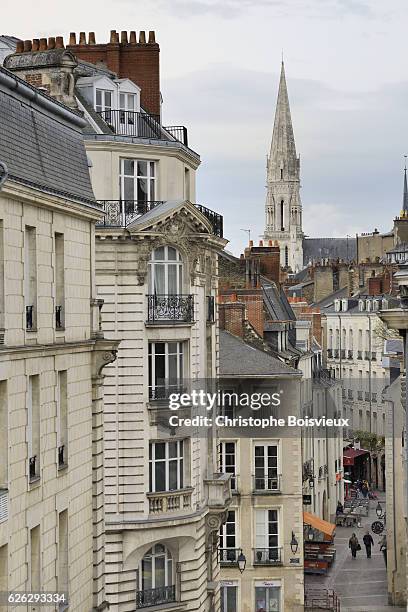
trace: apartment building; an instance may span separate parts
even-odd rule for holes
[[[45,591],[69,594],[69,600],[60,599],[58,608],[81,612],[105,607],[104,554],[103,475],[103,366],[115,359],[117,342],[105,340],[99,324],[99,305],[95,291],[95,223],[103,217],[92,191],[81,130],[86,123],[79,115],[0,67],[0,447],[0,591]],[[0,609],[19,610],[17,606],[0,605]]]
[[[220,531],[219,556],[221,567],[221,608],[222,612],[274,610],[279,612],[303,609],[303,517],[301,473],[301,434],[299,428],[248,428],[236,426],[219,428],[219,469],[231,474],[233,501],[228,510],[227,519]],[[220,330],[220,388],[225,393],[232,394],[281,393],[282,401],[281,406],[265,406],[255,411],[238,405],[233,399],[221,408],[221,414],[230,418],[245,418],[249,416],[285,418],[289,414],[300,414],[298,401],[302,372],[286,365],[269,353],[246,342],[244,338],[230,333],[232,316],[230,312],[226,318],[225,330]],[[239,304],[222,304],[224,309],[240,311]]]

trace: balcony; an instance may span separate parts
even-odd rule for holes
[[[181,489],[183,490],[146,493],[149,501],[149,514],[163,514],[177,512],[181,510],[191,509],[192,488]]]
[[[334,359],[338,359],[339,357],[339,349],[333,349],[333,357]]]
[[[164,129],[173,136],[176,140],[180,142],[186,146],[188,146],[188,135],[187,128],[184,126],[166,126]]]
[[[0,489],[0,523],[6,521],[8,518],[8,490],[6,489]]]
[[[345,349],[341,349],[340,354],[341,354],[341,358],[342,360],[346,359],[346,351]]]
[[[176,588],[174,584],[170,586],[165,586],[153,589],[146,589],[142,591],[137,591],[136,596],[136,609],[145,608],[154,606],[158,606],[164,604],[172,603],[176,601]]]
[[[371,352],[369,351],[365,351],[365,360],[370,360],[371,358]]]
[[[194,300],[193,295],[161,295],[156,294],[147,296],[148,304],[148,313],[147,322],[157,324],[170,322],[175,323],[192,322],[194,318]]]
[[[282,548],[280,547],[272,547],[268,548],[254,548],[254,558],[253,565],[278,565],[282,564],[282,558],[281,554]]]
[[[353,351],[354,350],[350,349],[347,351],[348,355],[347,353],[347,358],[351,360],[353,359]]]
[[[149,400],[154,401],[161,401],[166,402],[173,393],[177,394],[181,394],[186,391],[186,387],[181,384],[182,382],[170,385],[162,384],[158,384],[153,387],[149,387]]]
[[[220,565],[225,567],[232,566],[236,566],[238,562],[238,558],[242,551],[242,549],[238,548],[219,548],[218,551],[219,561]]]
[[[374,351],[372,352],[371,353],[371,359],[372,361],[376,361],[377,359],[376,352]]]
[[[108,227],[125,228],[136,219],[148,212],[158,205],[163,203],[163,200],[150,201],[148,200],[97,200],[104,213],[104,219],[97,223],[97,227]],[[208,220],[212,226],[213,234],[219,237],[223,237],[223,216],[199,204],[193,204]]]
[[[277,475],[273,477],[259,476],[253,476],[253,492],[256,494],[273,494],[280,493],[281,489],[281,475]]]
[[[362,357],[362,352],[363,351],[359,350],[357,352],[357,359],[360,360],[364,357]]]

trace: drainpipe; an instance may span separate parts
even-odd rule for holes
[[[396,486],[395,463],[395,406],[394,401],[388,398],[384,398],[391,407],[392,413],[392,471],[393,493],[393,537],[394,559],[393,579],[392,583],[394,589],[395,583],[395,579],[397,571],[397,550],[396,527],[396,511],[395,496]],[[389,387],[389,386],[386,386],[383,392],[383,397]]]

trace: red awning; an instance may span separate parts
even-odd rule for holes
[[[369,451],[364,449],[359,449],[349,448],[343,451],[343,466],[347,466],[354,465],[354,461],[356,457],[361,456],[367,454],[369,454]]]

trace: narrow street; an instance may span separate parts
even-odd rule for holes
[[[386,570],[382,553],[379,549],[380,536],[373,534],[370,528],[373,521],[377,520],[375,509],[377,501],[371,500],[369,516],[362,518],[361,528],[336,527],[335,545],[337,553],[335,562],[328,576],[310,575],[305,576],[306,588],[333,589],[340,598],[341,606],[341,612],[369,612],[373,611],[382,612],[388,610],[395,612],[405,612],[405,608],[388,605]],[[374,541],[371,560],[366,558],[366,553],[362,538],[367,528],[369,528]],[[359,539],[362,550],[357,553],[357,558],[353,560],[348,545],[349,539],[354,531]],[[379,493],[379,499],[384,509],[386,503]]]

